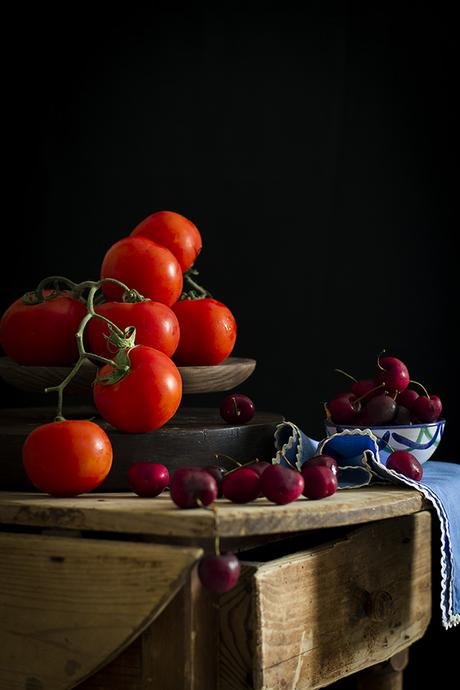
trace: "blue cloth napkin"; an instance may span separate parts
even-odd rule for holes
[[[339,466],[338,489],[356,488],[378,482],[386,482],[413,487],[422,493],[433,505],[439,520],[441,537],[440,551],[441,559],[441,613],[443,626],[447,629],[460,624],[460,465],[438,461],[428,461],[423,464],[423,478],[419,483],[387,468],[380,458],[378,442],[375,436],[368,430],[346,430],[332,435],[319,442],[306,436],[292,421],[279,424],[275,432],[275,442],[276,454],[273,462],[300,469],[303,463],[311,457],[319,453],[329,454],[336,458]]]

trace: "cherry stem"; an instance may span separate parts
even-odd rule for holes
[[[344,375],[355,382],[357,382],[357,379],[348,373],[343,370],[336,368],[335,367],[334,372],[340,373]]]
[[[46,388],[44,393],[53,392],[58,392],[58,400],[55,421],[65,421],[63,414],[63,394],[65,389],[78,372],[86,359],[95,360],[99,363],[111,365],[114,371],[119,371],[122,377],[129,373],[129,356],[122,362],[111,359],[86,351],[84,345],[84,331],[91,318],[98,318],[107,324],[111,333],[119,344],[119,351],[133,347],[135,342],[135,329],[132,327],[123,331],[111,321],[97,313],[94,306],[95,295],[105,282],[115,283],[124,290],[125,294],[130,292],[130,288],[116,279],[108,278],[97,281],[87,281],[77,284],[70,280],[59,276],[52,276],[41,281],[35,292],[38,298],[42,295],[46,285],[53,281],[57,294],[59,283],[64,283],[76,294],[81,294],[84,290],[90,288],[86,301],[87,313],[81,321],[75,337],[79,356],[77,361],[68,374],[58,385]]]
[[[216,535],[214,541],[215,552],[217,556],[220,556],[221,555],[220,542],[220,536],[218,535]]]
[[[233,462],[234,463],[239,467],[241,467],[244,465],[232,457],[228,455],[220,453],[215,453],[216,460],[217,459],[220,457],[226,458]],[[234,468],[237,469],[239,468]]]
[[[377,360],[377,365],[380,370],[385,371],[384,367],[381,366],[380,361],[381,356],[386,352],[386,349],[382,349],[378,355]]]
[[[426,388],[420,382],[413,380],[409,380],[409,383],[412,383],[418,385],[424,392],[426,396],[426,397],[430,398],[430,396]]]

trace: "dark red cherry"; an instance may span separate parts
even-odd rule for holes
[[[376,373],[376,379],[378,383],[385,383],[385,390],[393,394],[397,392],[400,393],[406,389],[409,383],[410,378],[407,366],[400,360],[394,357],[382,357],[378,356],[378,367]]]
[[[391,453],[388,457],[386,463],[386,467],[399,473],[413,480],[420,481],[423,475],[423,470],[422,466],[415,456],[409,452],[404,450],[399,450]]]
[[[238,503],[246,503],[254,501],[258,497],[261,490],[261,478],[257,472],[252,468],[241,467],[229,473],[225,476],[222,485],[222,492],[224,497],[233,502]]]
[[[420,395],[413,404],[411,411],[414,417],[423,423],[435,422],[440,416],[442,411],[442,404],[440,398],[435,395],[426,396]]]
[[[251,420],[255,413],[255,407],[253,401],[248,396],[241,394],[231,394],[225,397],[220,406],[220,414],[224,421],[233,424],[244,424]]]
[[[269,500],[277,504],[286,504],[296,500],[301,495],[304,488],[304,482],[302,474],[298,470],[291,469],[279,464],[269,466],[264,472],[261,479],[262,494]]]
[[[311,499],[321,499],[329,496],[335,493],[338,485],[336,476],[332,470],[328,467],[319,465],[307,466],[303,465],[301,471],[304,481],[304,486],[303,495]]]
[[[212,592],[221,593],[227,592],[237,584],[240,574],[241,568],[240,563],[235,554],[231,553],[221,554],[222,555],[213,554],[205,555],[200,561],[198,567],[198,575],[202,585]]]

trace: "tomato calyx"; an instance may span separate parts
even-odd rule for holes
[[[133,289],[129,289],[124,291],[122,298],[122,303],[131,303],[148,302],[152,300],[143,296],[137,290]]]
[[[197,300],[207,298],[212,298],[212,294],[205,288],[197,283],[191,276],[199,275],[198,270],[192,267],[183,273],[184,283],[188,289],[184,290],[181,295],[179,301],[186,300]]]
[[[96,377],[96,382],[105,386],[117,383],[123,379],[129,372],[131,368],[131,364],[129,356],[129,352],[135,345],[131,347],[119,350],[113,360],[114,365],[109,373]]]
[[[124,330],[122,335],[114,329],[112,325],[108,324],[110,336],[104,334],[109,346],[113,347],[116,353],[113,359],[114,366],[110,372],[102,376],[97,376],[96,381],[103,385],[112,385],[118,382],[126,376],[130,372],[131,365],[129,353],[136,345],[135,339],[136,337],[136,327],[128,327]]]

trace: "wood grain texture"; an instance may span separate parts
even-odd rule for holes
[[[218,681],[219,634],[216,597],[200,585],[195,567],[184,584],[174,597],[146,630],[131,645],[104,668],[77,686],[79,690],[174,690],[216,690]]]
[[[325,686],[344,676],[388,659],[422,636],[430,620],[431,608],[431,515],[426,511],[412,516],[370,524],[351,531],[347,538],[267,563],[248,563],[245,567],[251,569],[251,593],[244,593],[247,583],[243,581],[237,589],[222,598],[221,635],[224,652],[221,668],[221,690],[251,688],[251,676],[255,690],[275,690],[279,688],[298,690],[311,690]],[[391,600],[391,610],[379,622],[367,616],[365,606],[368,595],[375,591],[387,592]],[[251,606],[251,624],[243,622],[249,619],[248,598]]]
[[[273,505],[263,497],[250,504],[238,505],[219,498],[213,505],[214,510],[200,509],[180,510],[173,503],[166,492],[154,499],[143,499],[131,493],[111,494],[87,494],[72,498],[55,498],[42,494],[6,492],[0,492],[0,523],[4,524],[113,532],[189,538],[209,538],[218,534],[223,537],[236,537],[282,533],[287,533],[357,524],[415,513],[426,506],[425,499],[417,490],[387,486],[377,486],[348,490],[341,490],[326,499],[318,501],[303,498],[284,506]]]
[[[179,367],[183,383],[183,392],[187,394],[216,392],[229,390],[241,384],[252,374],[256,366],[256,359],[237,357],[229,357],[220,364],[211,366],[191,366]],[[0,377],[10,385],[25,392],[36,393],[43,393],[46,387],[58,385],[71,371],[71,367],[29,366],[21,365],[6,357],[0,357]],[[71,394],[91,396],[91,387],[97,372],[97,366],[87,359],[77,374],[66,389],[66,393]]]
[[[209,408],[180,407],[176,414],[166,425],[150,433],[130,434],[118,431],[99,416],[94,408],[87,406],[66,405],[64,410],[65,416],[70,419],[92,418],[108,435],[113,447],[115,461],[108,476],[98,490],[103,492],[118,491],[129,491],[128,470],[133,462],[142,461],[162,462],[171,471],[183,465],[203,466],[218,462],[224,466],[234,467],[234,463],[223,455],[230,456],[244,462],[257,458],[269,460],[275,455],[274,435],[277,425],[284,420],[280,414],[258,411],[250,423],[233,425],[223,421],[217,409]],[[56,408],[46,407],[1,410],[0,418],[0,488],[18,491],[34,491],[23,469],[21,456],[24,440],[33,428],[53,420]]]
[[[197,549],[113,541],[80,539],[37,535],[18,535],[2,533],[0,539],[0,689],[5,690],[63,690],[71,687],[107,662],[135,639],[151,622],[173,597],[202,552]]]

